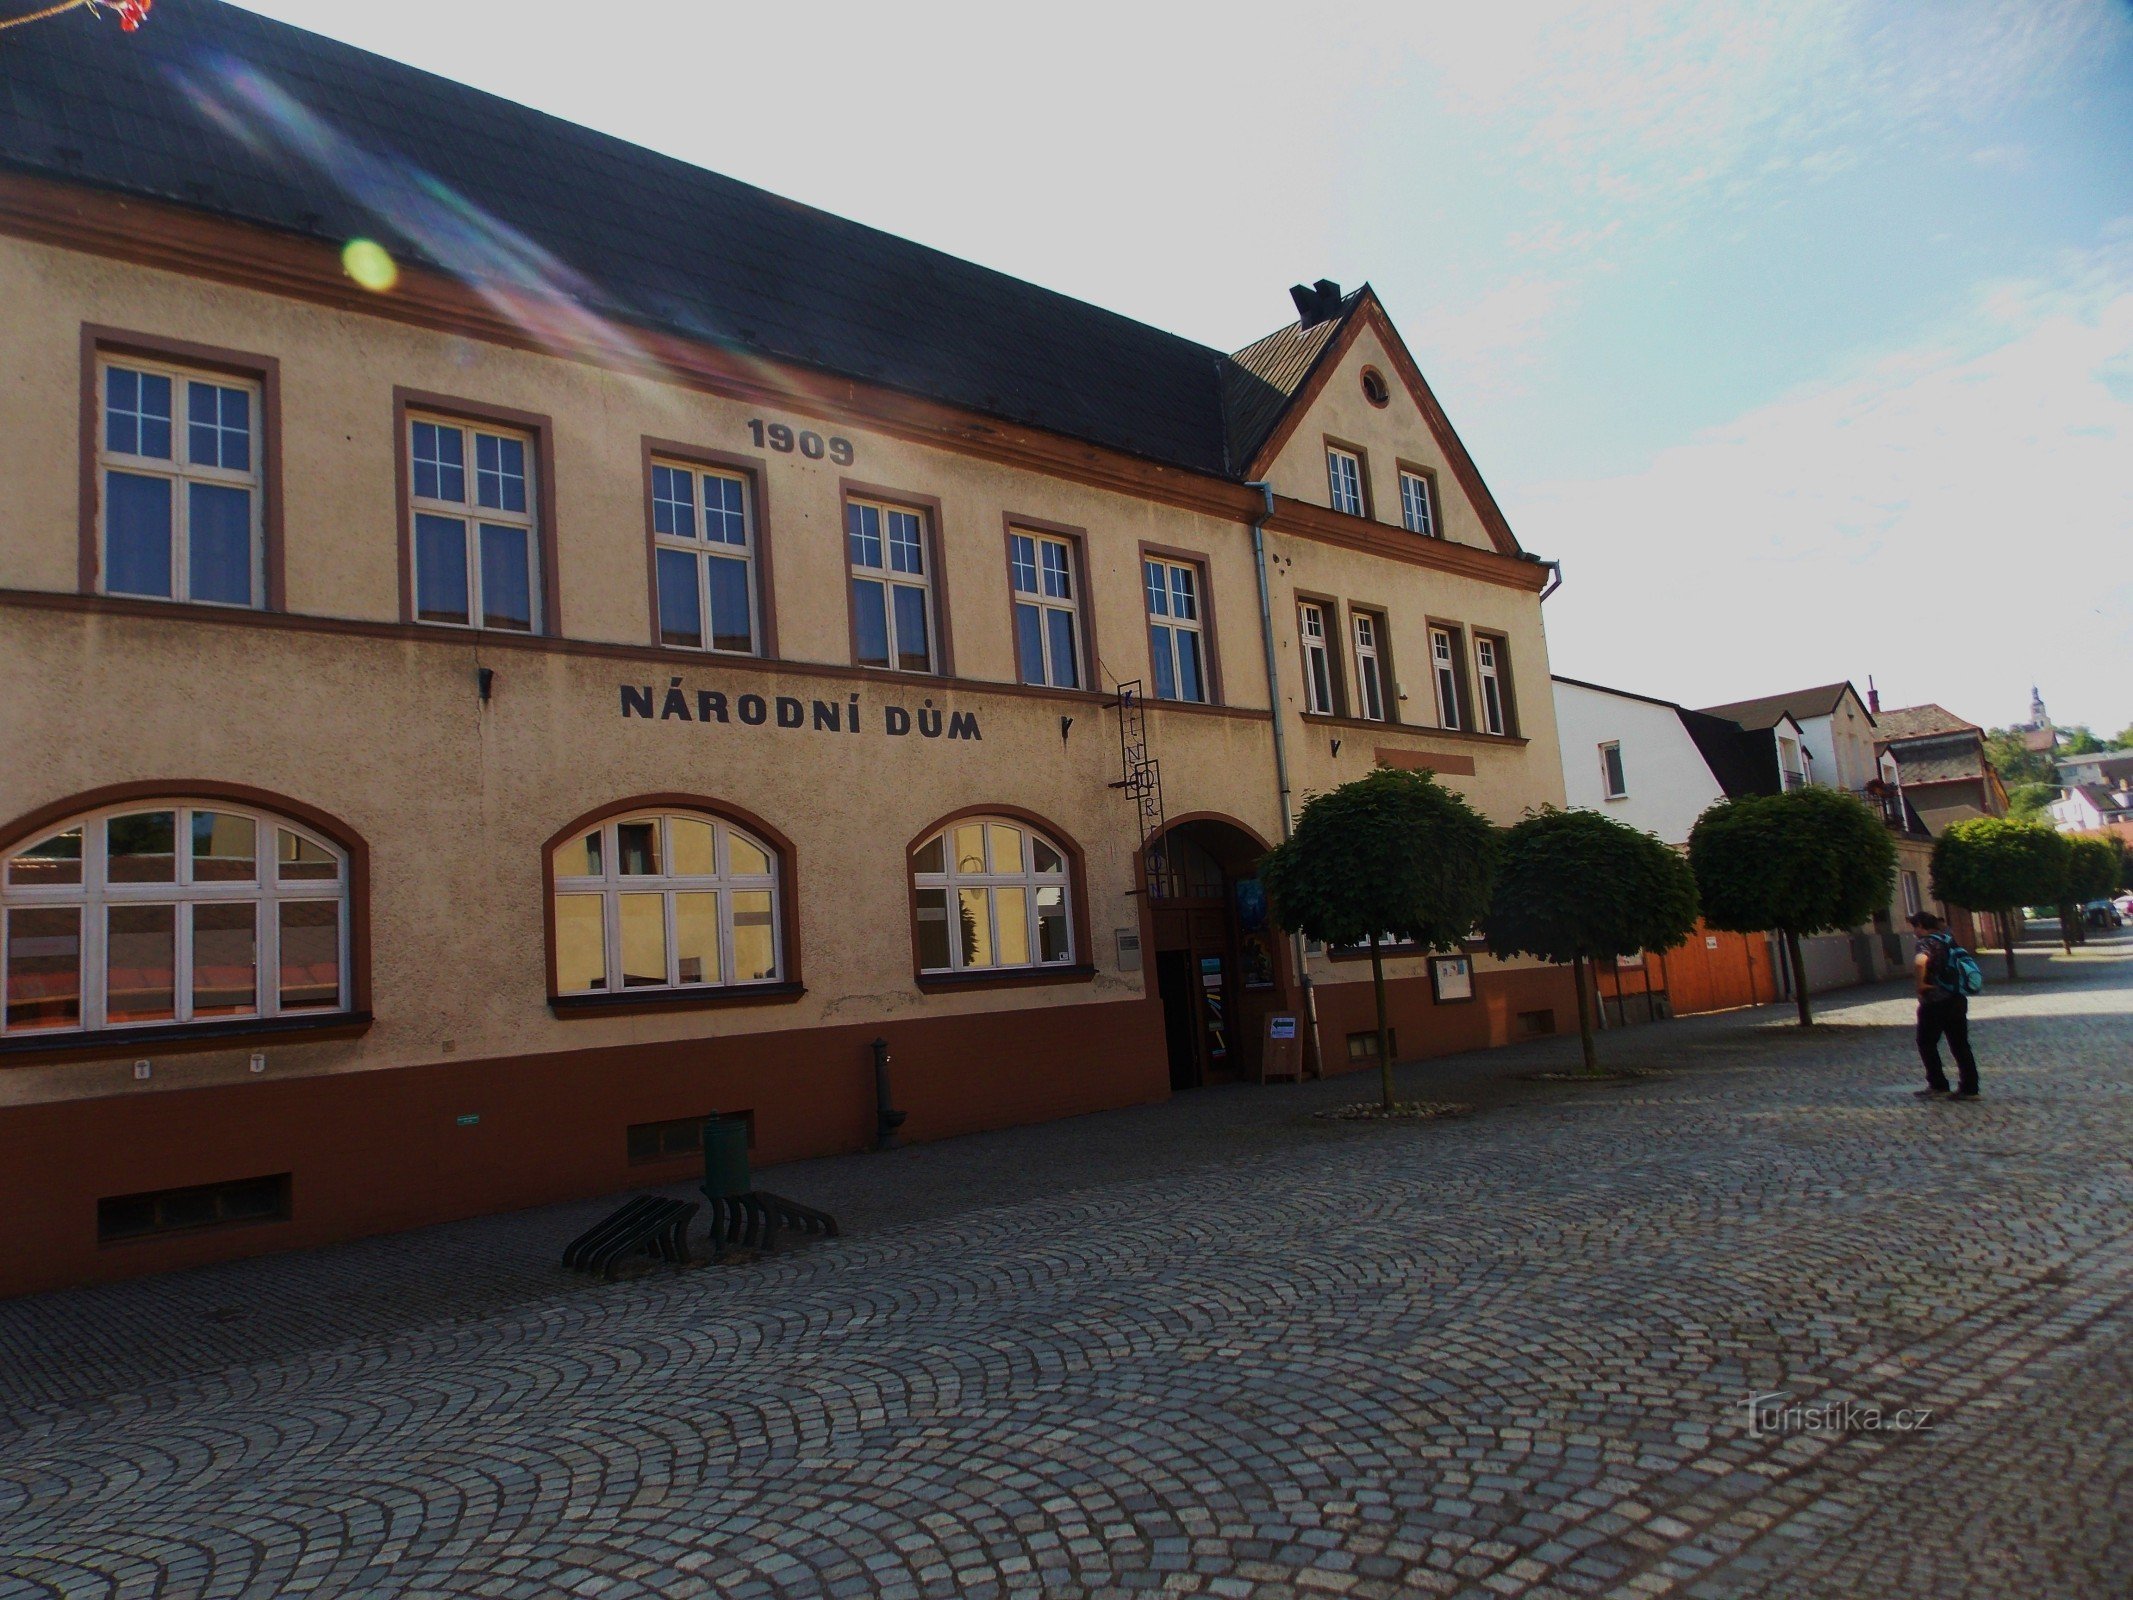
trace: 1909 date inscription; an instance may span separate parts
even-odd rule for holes
[[[825,437],[811,430],[796,430],[788,424],[756,418],[748,422],[754,444],[782,453],[796,452],[809,459],[828,459],[838,466],[851,466],[855,459],[855,448],[851,441],[840,436]]]

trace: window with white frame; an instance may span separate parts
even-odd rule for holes
[[[1204,641],[1204,610],[1201,569],[1193,563],[1151,558],[1143,561],[1155,695],[1158,699],[1203,702],[1210,700]]]
[[[1626,776],[1620,741],[1610,741],[1599,745],[1599,752],[1603,783],[1603,796],[1608,799],[1619,799],[1627,797]]]
[[[418,622],[533,633],[539,614],[539,567],[532,441],[523,435],[442,418],[411,416],[408,425],[415,617]]]
[[[1803,765],[1802,746],[1798,740],[1780,734],[1777,740],[1782,790],[1788,792],[1804,787],[1809,779]]]
[[[1010,563],[1019,674],[1024,684],[1076,689],[1082,685],[1079,598],[1074,547],[1066,538],[1019,530],[1010,532]]]
[[[1302,602],[1299,606],[1299,624],[1305,693],[1304,709],[1310,713],[1330,715],[1335,713],[1336,703],[1330,658],[1326,607],[1316,602]]]
[[[558,996],[649,990],[689,990],[776,982],[782,971],[778,859],[766,844],[721,818],[693,813],[642,813],[605,820],[557,848],[553,857],[555,970]]]
[[[924,515],[916,510],[870,501],[850,500],[846,507],[850,585],[856,664],[917,673],[937,672],[934,643],[934,599]]]
[[[1480,718],[1482,731],[1498,736],[1509,734],[1511,725],[1504,667],[1504,646],[1502,640],[1477,633],[1475,641]]]
[[[104,593],[246,607],[259,605],[264,585],[258,384],[125,359],[106,359],[99,367],[100,428],[98,438],[101,585]]]
[[[1452,630],[1434,626],[1429,632],[1432,660],[1432,670],[1439,727],[1458,732],[1463,726],[1457,658],[1457,642]]]
[[[1428,537],[1438,537],[1438,521],[1434,499],[1434,484],[1428,475],[1403,470],[1400,474],[1400,487],[1403,523],[1407,530]]]
[[[1387,704],[1380,642],[1383,621],[1374,613],[1359,610],[1353,614],[1354,641],[1356,661],[1358,712],[1366,720],[1385,720]]]
[[[652,505],[660,643],[750,656],[759,653],[760,624],[755,558],[755,537],[747,479],[737,473],[655,461],[652,467]]]
[[[1331,509],[1360,517],[1365,514],[1362,466],[1360,456],[1352,451],[1329,445],[1327,449]]]
[[[1063,851],[1028,825],[1000,818],[961,821],[928,841],[914,855],[913,869],[919,969],[930,974],[1066,965],[1074,961],[1075,940],[1071,917],[1068,864]]]
[[[1915,871],[1905,870],[1901,874],[1901,885],[1902,901],[1906,917],[1914,916],[1922,910],[1923,906],[1918,875]]]
[[[349,1008],[349,877],[344,853],[309,829],[270,813],[218,801],[169,800],[126,804],[69,820],[0,857],[0,1037],[331,1014]]]

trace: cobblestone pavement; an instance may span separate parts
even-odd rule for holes
[[[1328,1123],[1307,1114],[1368,1089],[1366,1080],[1188,1095],[1162,1107],[777,1172],[772,1187],[843,1212],[852,1236],[747,1263],[588,1287],[547,1265],[588,1207],[562,1208],[0,1306],[0,1595],[790,1596],[1191,1593],[1227,1596],[2124,1596],[2133,1567],[2133,1159],[2133,939],[2117,939],[1987,993],[1973,1011],[1987,1094],[1976,1104],[1917,1103],[1903,998],[1886,989],[1830,1002],[1811,1036],[1762,1011],[1609,1035],[1608,1055],[1654,1073],[1608,1087],[1531,1083],[1522,1075],[1565,1062],[1569,1042],[1404,1069],[1403,1094],[1476,1101],[1475,1116],[1400,1128]]]

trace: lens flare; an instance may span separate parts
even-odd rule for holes
[[[399,272],[398,266],[385,248],[373,240],[358,237],[349,241],[342,253],[342,263],[347,275],[360,286],[375,293],[389,292],[397,283]]]

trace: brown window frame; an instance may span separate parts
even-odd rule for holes
[[[1354,718],[1363,721],[1376,721],[1385,726],[1397,726],[1403,722],[1399,709],[1399,683],[1392,646],[1389,612],[1383,606],[1351,602],[1347,609],[1345,651],[1354,658],[1355,682]],[[1355,618],[1366,615],[1373,621],[1376,634],[1375,650],[1383,715],[1381,719],[1370,719],[1363,710],[1362,681],[1359,648],[1355,633]]]
[[[1080,693],[1101,692],[1094,609],[1091,594],[1088,534],[1084,528],[1008,511],[1002,517],[1010,652],[1013,663],[1013,681],[1020,687],[1042,691],[1060,689],[1055,685],[1027,683],[1022,677],[1015,617],[1017,598],[1013,574],[1013,540],[1017,532],[1060,539],[1071,547],[1073,579],[1077,586],[1074,604],[1079,632],[1080,668],[1084,681],[1076,688],[1059,692]]]
[[[1328,434],[1323,436],[1322,460],[1328,472],[1328,507],[1343,515],[1358,515],[1364,520],[1376,520],[1369,456],[1367,448],[1349,440]],[[1360,513],[1344,513],[1332,504],[1330,461],[1330,453],[1336,450],[1354,457],[1357,461],[1361,506]]]
[[[259,386],[258,470],[260,503],[260,597],[251,607],[216,606],[216,610],[281,612],[286,609],[286,564],[282,470],[280,363],[277,357],[85,322],[80,330],[78,587],[83,595],[102,595],[101,488],[98,460],[102,433],[102,398],[97,377],[101,359],[132,357],[236,377]],[[172,599],[164,604],[193,605],[201,602]],[[173,417],[173,428],[184,426],[182,419]]]
[[[1092,982],[1096,974],[1094,932],[1091,926],[1084,851],[1073,836],[1036,811],[1008,804],[982,803],[962,807],[929,823],[907,842],[904,867],[913,984],[922,991],[1021,987]],[[923,846],[961,822],[989,817],[1017,823],[1042,835],[1060,850],[1067,863],[1068,902],[1078,959],[1070,965],[1047,967],[1023,966],[947,973],[924,970],[918,916],[917,856]]]
[[[1404,488],[1400,483],[1400,528],[1414,536],[1440,541],[1446,540],[1442,500],[1436,469],[1400,457],[1396,461],[1396,480],[1411,476],[1423,481],[1431,520],[1431,532],[1425,533],[1407,527]]]
[[[937,496],[841,477],[837,529],[843,595],[846,602],[849,663],[855,668],[905,681],[955,677],[953,643],[941,500]],[[924,527],[924,549],[932,569],[927,575],[936,645],[931,673],[913,673],[896,668],[865,665],[858,661],[856,614],[853,604],[849,534],[849,506],[856,499],[920,513]]]
[[[1426,627],[1430,632],[1445,631],[1450,637],[1453,670],[1460,722],[1457,733],[1478,733],[1474,718],[1468,636],[1470,632],[1463,624],[1439,617],[1426,618]],[[1437,664],[1434,651],[1434,639],[1429,639],[1428,666],[1430,677],[1431,705],[1437,716],[1437,726],[1444,727],[1437,680]]]
[[[1143,656],[1149,663],[1148,691],[1143,698],[1147,705],[1178,707],[1225,707],[1210,558],[1207,553],[1140,541],[1135,570]],[[1208,697],[1201,701],[1158,699],[1153,693],[1153,655],[1148,633],[1151,616],[1147,604],[1145,565],[1150,559],[1197,568],[1200,580],[1200,630],[1203,640],[1203,667]]]
[[[540,606],[530,637],[564,637],[559,572],[558,512],[555,485],[555,427],[550,416],[398,385],[392,390],[401,622],[416,626],[412,503],[411,414],[422,413],[473,426],[493,426],[528,435],[535,455],[535,541],[539,556]],[[451,629],[475,635],[505,635],[508,630],[489,630],[472,621],[466,626],[436,623],[419,624],[427,629]],[[510,629],[509,638],[530,636]]]
[[[716,797],[684,792],[663,791],[626,797],[591,809],[557,829],[541,846],[545,992],[550,1013],[560,1019],[681,1012],[707,1008],[794,1003],[804,995],[797,852],[790,838],[755,814]],[[780,951],[784,973],[779,982],[709,986],[697,992],[661,988],[560,995],[558,989],[555,907],[556,895],[555,853],[565,843],[620,815],[652,811],[692,813],[718,818],[744,830],[769,849],[775,860]]]
[[[1479,644],[1485,639],[1494,646],[1497,659],[1496,674],[1502,706],[1504,726],[1500,734],[1492,734],[1477,721],[1473,731],[1492,737],[1515,739],[1522,738],[1513,670],[1513,662],[1507,635],[1499,630],[1478,628],[1472,630],[1477,684],[1479,677]],[[1477,709],[1479,704],[1477,686],[1476,696]]]
[[[765,459],[646,435],[642,439],[642,466],[650,640],[654,648],[710,659],[775,661],[779,658],[773,575],[773,546]],[[733,473],[746,479],[749,504],[752,567],[759,626],[758,648],[752,656],[667,644],[660,635],[656,518],[653,489],[653,467],[662,460],[678,465]]]
[[[1293,593],[1299,657],[1299,667],[1303,667],[1308,697],[1308,670],[1304,660],[1303,608],[1307,606],[1316,607],[1325,618],[1327,634],[1324,642],[1327,656],[1331,707],[1324,711],[1307,710],[1308,714],[1345,718],[1349,716],[1345,663],[1345,650],[1341,647],[1340,636],[1345,626],[1343,606],[1334,596],[1296,589]]]

